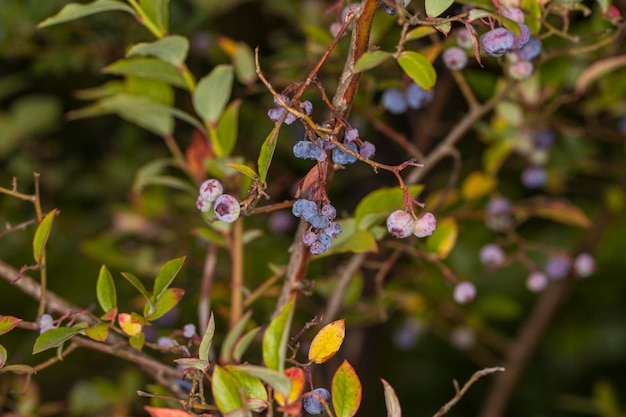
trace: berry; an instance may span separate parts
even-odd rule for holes
[[[546,273],[548,277],[554,280],[559,280],[567,276],[569,272],[570,268],[570,263],[569,258],[563,255],[561,255],[550,258],[546,264],[545,269]]]
[[[471,36],[467,28],[463,27],[464,28],[460,28],[455,31],[457,45],[464,49],[472,49],[473,45],[472,44]]]
[[[443,52],[442,58],[445,65],[448,69],[453,70],[461,70],[465,68],[467,64],[468,60],[467,55],[464,50],[459,47],[450,47]]]
[[[513,34],[514,39],[513,44],[511,49],[519,49],[526,45],[530,39],[531,33],[530,35],[530,30],[527,26],[523,24],[519,24],[519,29],[520,33],[517,35]]]
[[[282,118],[287,111],[280,103],[276,97],[274,97],[274,102],[276,107],[268,111],[268,116],[272,121],[276,122]],[[285,118],[284,123],[288,125],[292,124],[296,120],[296,116],[292,113],[287,113]],[[281,95],[281,99],[288,105],[290,101],[285,95]]]
[[[399,0],[379,0],[379,2],[384,11],[390,15],[395,15],[399,12],[397,12],[397,8],[400,7],[400,3],[402,3],[403,7],[405,7],[409,4],[411,0],[403,0],[402,2]]]
[[[539,292],[546,288],[548,281],[547,277],[544,273],[540,272],[531,272],[526,279],[526,286],[529,291],[534,292]]]
[[[304,113],[310,116],[312,112],[313,108],[313,106],[311,102],[307,100],[302,103],[302,108],[304,111]]]
[[[307,219],[317,214],[317,204],[312,201],[304,199],[298,199],[294,204],[292,208],[292,212],[294,216],[302,218],[306,220]]]
[[[359,138],[359,134],[358,129],[354,128],[346,129],[346,130],[344,134],[344,140],[348,142],[353,142],[357,139]]]
[[[539,188],[544,186],[547,182],[548,176],[546,171],[544,168],[535,166],[529,166],[522,171],[521,176],[521,180],[524,186],[530,189]]]
[[[310,159],[319,160],[322,156],[320,155],[325,154],[316,144],[309,141],[300,141],[295,144],[293,148],[293,152],[295,157],[301,159]]]
[[[177,344],[172,338],[168,337],[159,337],[157,340],[157,346],[165,348],[174,348],[178,345]]]
[[[308,413],[315,415],[324,414],[328,405],[330,401],[330,393],[327,389],[323,388],[316,388],[310,392],[305,395],[302,401],[304,410]]]
[[[465,351],[471,349],[476,343],[476,333],[471,327],[467,326],[458,326],[451,330],[449,336],[450,344],[460,350]]]
[[[490,267],[496,267],[501,265],[504,263],[506,256],[503,250],[498,245],[494,244],[487,244],[481,248],[479,255],[480,262],[484,265]]]
[[[199,195],[196,201],[196,206],[200,211],[204,213],[209,212],[212,206],[211,202],[204,199],[200,196]]]
[[[416,237],[420,238],[432,235],[436,228],[436,218],[431,212],[427,212],[420,215],[415,222],[413,233]]]
[[[304,232],[302,238],[303,244],[306,246],[311,246],[317,239],[317,234],[314,232],[309,230]]]
[[[228,194],[221,194],[216,200],[214,206],[214,211],[218,219],[227,223],[232,223],[239,217],[240,213],[240,207],[239,203],[236,198]]]
[[[496,57],[504,55],[507,52],[512,48],[514,41],[514,34],[506,28],[500,27],[487,32],[482,35],[479,42],[482,49],[487,55]]]
[[[307,219],[306,219],[314,228],[319,229],[323,229],[329,226],[330,224],[330,220],[326,217],[322,215],[318,214],[317,214]]]
[[[401,210],[396,210],[389,215],[386,222],[389,233],[393,236],[397,238],[405,238],[409,236],[413,233],[415,226],[415,220],[411,214],[405,211]]]
[[[541,40],[535,36],[531,36],[527,43],[519,49],[514,52],[520,60],[525,61],[530,61],[538,57],[541,52],[542,46]]]
[[[533,140],[534,146],[540,149],[549,149],[552,145],[554,141],[554,132],[548,129],[541,129],[535,133]]]
[[[316,240],[316,241],[312,243],[309,250],[310,250],[311,254],[316,255],[320,255],[326,252],[329,249],[320,240]]]
[[[326,250],[330,249],[330,248],[332,244],[332,239],[328,234],[324,233],[320,233],[319,236],[319,241],[325,246]]]
[[[577,276],[581,278],[586,278],[593,274],[596,268],[595,260],[591,254],[587,253],[580,253],[574,260],[573,269]]]
[[[208,179],[202,183],[199,189],[200,191],[200,197],[204,200],[210,202],[214,202],[217,198],[217,197],[223,193],[223,187],[220,181],[213,179]]]
[[[331,222],[329,226],[328,227],[324,229],[324,233],[328,235],[332,238],[336,238],[342,231],[342,228],[340,224],[336,222]]]
[[[375,145],[370,142],[366,141],[364,141],[361,145],[359,151],[360,155],[366,159],[370,159],[375,155],[376,149]]]
[[[330,204],[326,204],[322,206],[321,210],[321,214],[331,220],[335,219],[337,214],[335,207]]]
[[[470,302],[475,298],[476,294],[476,289],[474,285],[470,282],[461,282],[455,286],[453,293],[453,297],[456,302],[460,304],[466,304]]]
[[[501,11],[501,15],[520,24],[524,24],[525,17],[523,12],[520,8],[514,7],[510,7],[512,8],[503,8]]]
[[[40,334],[42,334],[49,330],[53,328],[55,329],[53,317],[48,314],[43,314],[39,319],[38,321]]]
[[[508,68],[508,73],[510,77],[518,81],[522,81],[528,79],[532,75],[534,68],[533,63],[526,61],[518,61],[511,64]]]
[[[405,94],[406,103],[410,108],[415,109],[419,109],[424,107],[432,102],[434,97],[434,93],[433,90],[425,90],[420,86],[413,82],[407,87]]]
[[[344,165],[351,164],[357,161],[356,157],[346,152],[342,149],[338,147],[335,147],[332,152],[332,159],[334,163],[340,164]],[[356,153],[358,153],[357,145],[353,143],[347,142],[343,145],[349,149]]]
[[[407,103],[404,95],[401,90],[395,88],[391,88],[384,91],[381,98],[382,103],[386,110],[393,114],[400,114],[404,113],[407,109]]]
[[[196,333],[196,328],[194,324],[190,323],[189,323],[183,326],[183,337],[188,338],[192,338]]]
[[[393,335],[393,343],[395,347],[401,350],[408,350],[414,347],[416,344],[420,335],[424,332],[424,327],[419,320],[413,317],[407,317],[400,327],[394,330]]]
[[[510,226],[512,221],[511,210],[511,201],[502,197],[491,199],[485,208],[485,223],[489,229],[498,231],[506,229]]]

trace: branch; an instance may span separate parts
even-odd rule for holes
[[[455,380],[454,382],[455,388],[457,392],[455,396],[443,406],[440,409],[433,417],[440,417],[446,414],[465,394],[468,390],[476,381],[484,376],[497,372],[504,372],[506,368],[500,367],[494,367],[492,368],[486,368],[478,371],[473,374],[471,378],[467,381],[463,387],[459,391],[458,384]]]

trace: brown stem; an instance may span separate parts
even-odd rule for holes
[[[348,264],[343,270],[336,287],[328,303],[323,316],[323,323],[327,324],[333,321],[336,317],[342,305],[349,283],[356,272],[361,266],[367,257],[367,253],[359,253],[354,255],[353,255]]]
[[[230,325],[231,328],[238,322],[243,314],[243,235],[243,218],[239,218],[233,225],[233,236],[231,249],[232,265],[231,296],[231,302]]]

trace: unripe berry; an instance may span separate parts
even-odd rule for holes
[[[581,278],[586,278],[593,274],[596,268],[595,260],[591,254],[587,253],[581,253],[577,255],[574,261],[573,269],[577,276]]]
[[[214,202],[217,198],[217,197],[223,193],[223,187],[220,181],[216,179],[208,179],[202,183],[199,190],[200,192],[200,197],[204,200],[210,202]]]
[[[159,337],[157,340],[157,346],[165,348],[172,348],[176,347],[176,343],[172,338],[163,336],[164,337]]]
[[[445,65],[448,69],[453,70],[461,70],[465,68],[467,64],[468,60],[467,55],[464,50],[459,47],[450,47],[443,52],[442,58]]]
[[[397,238],[405,238],[409,236],[413,233],[415,226],[415,220],[411,214],[405,211],[401,210],[396,210],[389,215],[386,222],[389,233],[393,236]]]
[[[503,8],[501,11],[501,15],[516,22],[520,24],[524,23],[525,17],[523,12],[520,8],[514,7],[510,7],[512,8]]]
[[[425,90],[420,86],[414,82],[410,83],[405,92],[405,99],[407,104],[410,108],[417,109],[423,108],[432,102],[434,97],[434,90]]]
[[[457,45],[464,49],[472,49],[473,45],[472,46],[471,36],[467,28],[463,27],[464,28],[460,28],[455,31]]]
[[[204,213],[205,213],[209,212],[212,206],[212,203],[202,198],[202,196],[198,196],[197,200],[196,201],[196,205],[197,209]]]
[[[550,258],[546,264],[545,269],[546,273],[548,277],[554,280],[558,280],[562,279],[568,275],[570,268],[570,262],[569,258],[563,255],[560,255]]]
[[[512,78],[518,81],[522,81],[528,79],[532,74],[534,69],[534,65],[530,62],[526,61],[518,61],[511,64],[508,68],[508,75]]]
[[[504,55],[507,52],[512,48],[514,41],[514,34],[506,28],[500,27],[487,32],[482,35],[479,42],[482,49],[487,55],[496,57]]]
[[[480,262],[485,266],[494,267],[500,266],[504,263],[506,256],[503,250],[498,245],[494,244],[487,244],[481,248],[479,255]]]
[[[432,235],[436,228],[436,218],[431,212],[427,212],[420,215],[415,222],[414,230],[413,233],[416,237],[421,238]]]
[[[319,240],[316,240],[316,241],[312,243],[309,250],[310,250],[311,254],[316,255],[320,255],[324,253],[328,250],[328,247],[323,243]]]
[[[323,388],[317,388],[308,393],[305,395],[302,401],[304,410],[308,413],[314,415],[324,414],[329,403],[331,398],[330,393],[327,389]]]
[[[302,240],[304,245],[307,246],[311,246],[317,239],[317,235],[315,232],[308,230],[303,233]]]
[[[536,271],[529,274],[526,280],[526,286],[529,291],[534,292],[539,292],[545,289],[548,283],[548,278],[544,273]]]
[[[183,337],[188,338],[192,338],[196,333],[196,328],[194,324],[190,323],[189,323],[183,326]]]
[[[547,182],[548,178],[547,172],[544,168],[540,167],[533,166],[529,166],[522,171],[521,176],[521,180],[524,186],[530,189],[539,188],[545,186]]]
[[[470,302],[475,298],[476,294],[476,289],[474,285],[470,282],[461,282],[454,287],[453,297],[456,302],[460,304],[466,304]]]
[[[227,194],[221,194],[216,200],[214,204],[214,211],[218,219],[227,223],[232,223],[239,217],[240,213],[240,207],[239,203],[236,198],[231,195]]]
[[[407,109],[407,105],[404,94],[399,89],[391,88],[384,91],[381,98],[382,103],[385,108],[388,111],[393,114],[400,114],[404,113]]]
[[[331,222],[329,226],[325,228],[323,232],[328,235],[332,238],[336,238],[342,232],[342,228],[340,224],[336,222]]]

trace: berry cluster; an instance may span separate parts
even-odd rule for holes
[[[294,204],[292,208],[292,213],[296,216],[306,221],[311,225],[310,229],[303,233],[302,240],[304,245],[308,246],[311,253],[315,255],[319,255],[324,253],[330,249],[332,243],[332,239],[336,238],[342,231],[341,225],[334,221],[337,214],[336,209],[330,204],[324,204],[320,207],[315,201],[304,199],[299,199]]]
[[[390,88],[384,91],[381,98],[382,104],[386,110],[393,114],[401,114],[407,111],[408,108],[416,109],[420,109],[426,106],[432,102],[434,97],[434,90],[425,90],[417,84],[411,81],[404,92],[397,88]]]
[[[223,193],[223,187],[220,181],[213,179],[208,179],[201,184],[199,191],[199,195],[196,201],[196,207],[204,213],[209,212],[212,208],[218,220],[230,223],[234,222],[239,217],[241,209],[237,199],[231,195]]]
[[[402,210],[396,210],[387,217],[386,223],[389,233],[396,238],[404,238],[408,237],[412,234],[420,238],[432,235],[432,234],[436,228],[436,217],[431,213],[427,212],[422,214],[415,219],[412,214]]]
[[[292,124],[297,118],[296,115],[290,112],[284,107],[281,104],[277,97],[274,97],[274,103],[276,107],[268,110],[268,116],[271,120],[275,122],[279,121],[283,117],[285,116],[284,123],[288,125]],[[313,108],[313,104],[309,101],[305,101],[301,103],[297,103],[297,107],[303,112],[307,115],[311,115]],[[280,99],[286,104],[289,105],[291,104],[289,98],[284,95],[280,95]]]
[[[303,407],[306,412],[313,415],[317,415],[324,414],[329,403],[331,398],[330,393],[327,389],[323,388],[316,388],[310,392],[305,395],[302,400]]]

